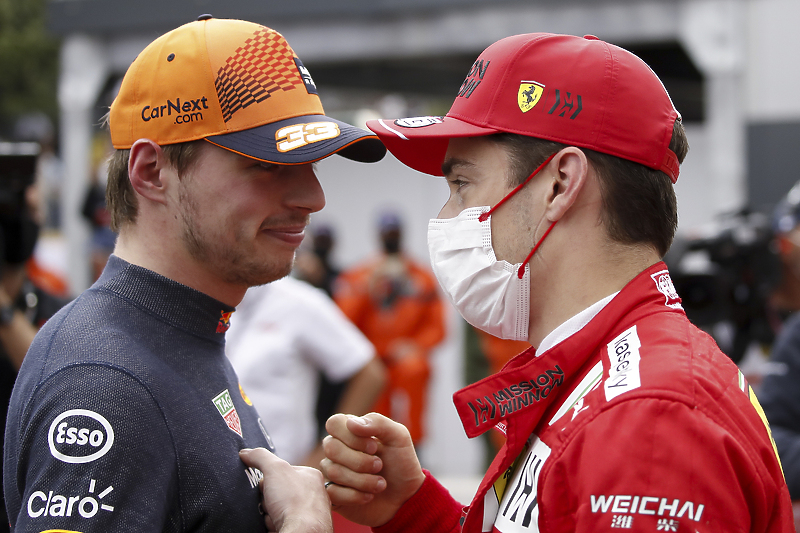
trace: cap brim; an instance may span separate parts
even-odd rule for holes
[[[306,115],[288,119],[241,131],[206,137],[205,140],[226,149],[254,159],[279,164],[303,164],[318,161],[335,153],[352,160],[369,163],[382,160],[387,150],[378,137],[367,131],[323,115]]]
[[[406,118],[394,120],[389,119],[367,120],[367,127],[376,133],[388,150],[404,164],[420,172],[438,176],[442,175],[441,166],[444,159],[450,138],[460,137],[484,136],[499,132],[496,129],[478,126],[449,116],[441,117],[430,116]]]

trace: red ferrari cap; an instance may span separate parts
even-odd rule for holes
[[[449,138],[480,136],[503,132],[508,132],[590,149],[636,162],[666,173],[675,183],[679,173],[679,160],[669,148],[675,120],[681,118],[662,83],[648,65],[632,53],[591,36],[582,37],[540,33],[532,33],[508,37],[494,43],[484,50],[472,66],[449,112],[443,117],[417,117],[394,120],[371,120],[366,124],[401,162],[419,171],[442,176],[441,169]]]
[[[315,85],[308,71],[281,34],[267,27],[240,20],[217,19],[205,14],[197,20],[162,35],[143,50],[128,69],[110,111],[110,131],[114,148],[127,149],[138,139],[147,138],[164,145],[203,139],[229,150],[255,159],[281,164],[301,164],[315,161],[336,153],[356,161],[371,162],[381,160],[386,150],[377,137],[370,132],[325,116]]]

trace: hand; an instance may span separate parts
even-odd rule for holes
[[[361,417],[339,414],[334,415],[327,420],[326,427],[329,434],[322,443],[327,457],[320,462],[323,473],[334,484],[328,485],[327,490],[336,511],[351,521],[373,527],[382,525],[389,521],[397,511],[423,484],[425,477],[415,452],[409,432],[403,425],[377,413],[371,413]]]
[[[330,511],[330,501],[324,487],[322,474],[316,469],[305,467],[295,467],[263,448],[240,450],[240,457],[246,465],[260,470],[264,476],[259,485],[262,493],[262,506],[267,515],[265,519],[267,531],[285,533],[332,533],[333,529]]]

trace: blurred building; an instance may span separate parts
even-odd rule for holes
[[[541,31],[596,36],[637,53],[660,75],[684,119],[692,148],[677,184],[681,233],[711,222],[716,215],[746,206],[768,210],[797,181],[800,153],[800,101],[795,94],[800,82],[800,64],[793,58],[800,41],[793,22],[800,20],[800,4],[794,0],[449,0],[297,0],[290,2],[185,0],[124,2],[119,0],[52,0],[49,5],[49,29],[63,37],[59,94],[62,157],[65,165],[64,230],[71,242],[70,281],[74,292],[89,284],[89,271],[83,251],[90,231],[80,217],[79,206],[89,173],[91,134],[110,103],[122,75],[137,53],[155,37],[206,12],[220,18],[243,18],[270,26],[284,34],[313,76],[328,114],[356,123],[375,116],[394,117],[445,113],[479,52],[499,38],[514,34]],[[389,156],[377,165],[358,165],[333,157],[321,162],[318,169],[329,203],[320,216],[339,229],[335,262],[346,267],[372,252],[371,222],[386,205],[400,211],[407,222],[407,248],[421,260],[427,261],[426,221],[436,215],[448,193],[441,182],[411,171]],[[451,340],[442,347],[435,364],[449,371],[437,373],[432,421],[429,463],[438,473],[461,472],[473,456],[477,475],[481,456],[468,445],[450,403],[450,394],[460,386],[460,323],[453,315]]]

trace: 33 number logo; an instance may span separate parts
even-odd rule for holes
[[[338,137],[340,133],[338,125],[332,122],[313,122],[293,125],[282,128],[276,132],[277,149],[281,152],[287,152],[315,142]]]

